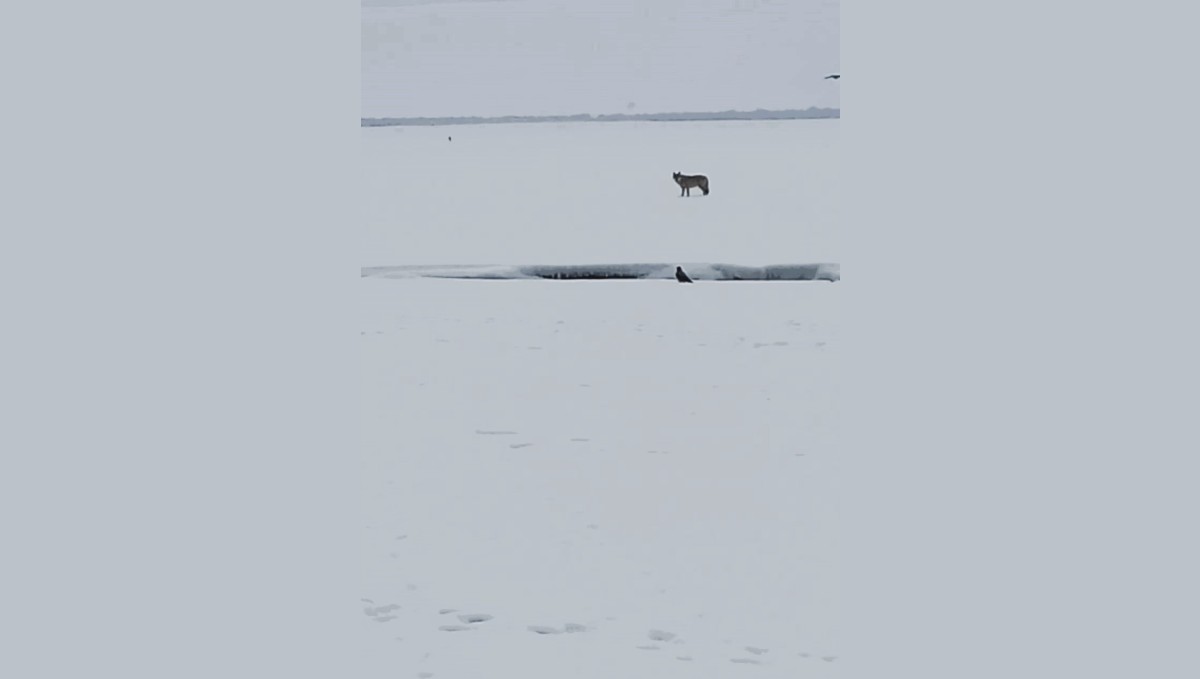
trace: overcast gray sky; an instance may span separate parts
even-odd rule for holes
[[[823,79],[826,74],[839,72],[839,1],[833,0],[428,0],[362,0],[362,115],[366,117],[544,115],[803,108],[811,106],[839,107],[838,81]]]

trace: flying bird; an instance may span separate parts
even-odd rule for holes
[[[692,279],[684,272],[680,266],[676,266],[675,276],[678,282],[683,283],[693,283]]]
[[[828,75],[823,79],[840,79],[840,74],[830,74],[832,75]]]

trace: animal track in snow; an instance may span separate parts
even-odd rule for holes
[[[391,604],[377,607],[368,607],[364,609],[364,613],[368,616],[373,617],[377,617],[392,612],[390,611],[398,610],[402,607],[397,604]]]
[[[647,636],[651,639],[657,641],[670,641],[676,637],[676,634],[670,632],[653,629],[648,632]]]
[[[533,443],[527,442],[512,444],[508,445],[512,449],[518,449],[533,446]]]
[[[465,625],[444,625],[437,628],[441,631],[452,632],[466,631],[474,629],[469,626]]]
[[[443,608],[438,611],[438,613],[443,615],[446,614],[453,613],[457,612],[457,609],[449,608]]]
[[[530,631],[542,635],[560,634],[561,630],[552,627],[532,625],[526,628]]]
[[[569,634],[574,633],[579,633],[587,631],[587,627],[583,625],[579,624],[571,623],[567,623],[564,627],[564,631]]]
[[[457,616],[460,621],[470,624],[484,622],[494,619],[493,616],[488,614],[463,614]]]
[[[746,646],[745,650],[756,655],[761,655],[767,653],[769,649],[750,646]]]

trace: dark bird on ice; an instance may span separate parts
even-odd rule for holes
[[[692,279],[684,272],[680,266],[677,266],[675,273],[676,280],[681,283],[693,283]]]
[[[832,75],[828,75],[823,79],[840,79],[840,74],[830,74]]]

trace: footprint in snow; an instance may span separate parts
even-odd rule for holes
[[[767,653],[769,649],[750,646],[746,646],[745,650],[756,655],[761,655]]]
[[[525,442],[523,443],[509,444],[510,449],[518,449],[532,446],[534,444],[529,442]]]
[[[670,632],[653,629],[648,632],[647,636],[651,639],[657,641],[670,641],[676,637],[676,634]]]
[[[464,623],[471,624],[485,622],[493,619],[493,616],[488,614],[464,614],[457,616],[458,619]]]
[[[530,631],[542,635],[560,634],[561,630],[552,627],[531,625],[526,628]]]
[[[441,631],[452,632],[466,631],[474,629],[469,626],[465,625],[444,625],[437,628]]]

